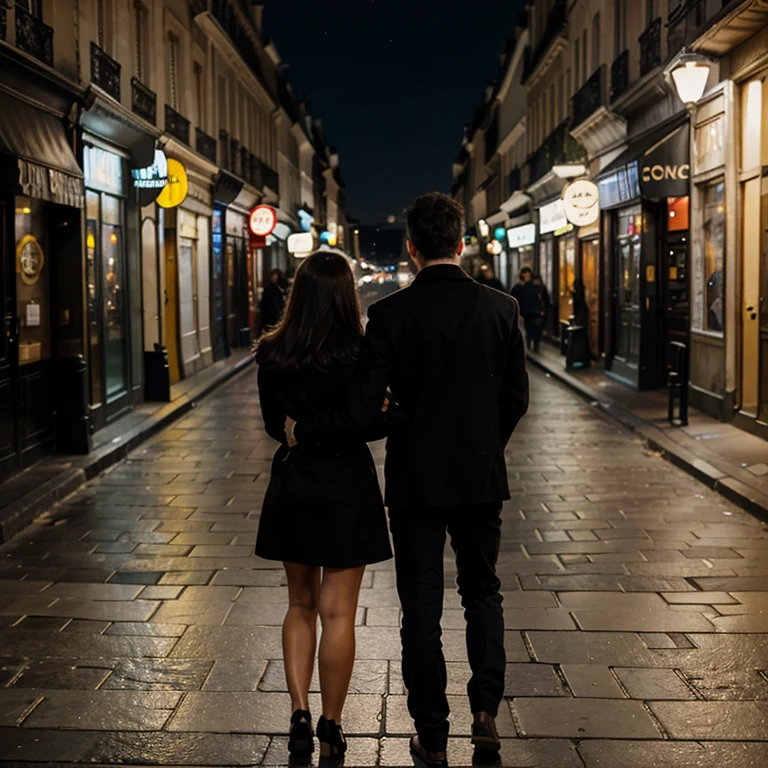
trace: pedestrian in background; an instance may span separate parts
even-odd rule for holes
[[[286,677],[293,708],[288,749],[294,761],[308,760],[314,748],[308,697],[317,646],[317,616],[322,625],[318,662],[323,712],[316,726],[322,757],[342,759],[347,747],[340,723],[355,658],[355,619],[359,590],[366,565],[386,560],[392,556],[381,494],[374,462],[366,442],[383,438],[393,427],[398,411],[386,403],[366,428],[337,434],[319,446],[309,442],[291,450],[285,437],[285,414],[304,420],[317,412],[341,407],[347,400],[363,338],[361,315],[352,272],[343,255],[320,251],[307,258],[297,272],[284,317],[276,328],[261,338],[256,354],[262,414],[268,434],[280,443],[272,463],[270,481],[263,504],[255,552],[259,557],[283,562],[288,584],[289,605],[283,626],[283,649]]]
[[[506,289],[499,279],[495,277],[494,269],[488,264],[483,264],[480,268],[477,280],[480,284],[506,293]]]
[[[503,696],[506,667],[502,599],[496,565],[500,545],[502,500],[510,499],[504,454],[505,447],[528,405],[528,376],[516,302],[506,293],[492,290],[471,279],[458,264],[463,250],[464,208],[450,196],[434,193],[417,198],[407,213],[408,249],[418,273],[411,286],[379,301],[370,308],[363,355],[346,406],[285,424],[290,444],[307,445],[371,427],[388,385],[407,415],[404,425],[387,441],[386,497],[395,552],[397,587],[402,609],[402,674],[408,693],[408,708],[418,731],[409,744],[415,763],[430,768],[445,768],[449,727],[445,661],[440,638],[444,594],[444,556],[446,533],[456,554],[458,590],[465,610],[467,654],[472,673],[467,688],[472,715],[472,741],[477,752],[493,755],[501,748],[495,720]]]
[[[276,326],[279,322],[282,316],[285,305],[285,300],[287,284],[281,270],[276,268],[270,271],[269,276],[269,281],[263,291],[260,304],[261,326],[263,333]]]
[[[541,288],[534,283],[532,269],[526,266],[521,269],[519,275],[520,282],[513,287],[511,294],[518,302],[520,309],[520,313],[524,321],[526,341],[528,348],[538,353],[543,330],[545,311],[541,293]]]

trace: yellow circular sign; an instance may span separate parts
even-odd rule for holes
[[[172,208],[181,204],[187,197],[189,185],[186,170],[181,162],[172,158],[168,158],[167,162],[168,168],[168,180],[157,199],[157,204],[164,208]]]
[[[20,276],[23,283],[27,285],[33,285],[38,281],[44,265],[44,255],[41,247],[35,237],[31,235],[26,235],[21,239],[17,245],[16,254],[17,260],[16,271]]]

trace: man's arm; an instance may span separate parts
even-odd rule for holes
[[[347,402],[344,408],[338,411],[320,413],[296,423],[294,433],[297,444],[323,443],[350,435],[361,435],[369,431],[381,411],[382,404],[393,373],[395,356],[392,341],[381,318],[379,309],[374,305],[369,310],[369,317],[363,349]]]
[[[519,309],[517,301],[513,301],[513,314],[511,339],[507,354],[500,396],[500,410],[502,437],[505,444],[508,442],[518,422],[527,411],[529,402],[529,383],[526,362],[525,347],[519,325]]]

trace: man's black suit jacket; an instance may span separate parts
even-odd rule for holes
[[[458,265],[438,264],[422,269],[411,286],[381,300],[370,308],[364,350],[345,410],[321,413],[298,422],[294,432],[299,445],[325,442],[348,431],[363,433],[379,413],[388,385],[407,418],[403,427],[389,437],[386,462],[386,504],[391,507],[438,507],[498,502],[510,498],[503,450],[528,406],[528,381],[524,345],[518,325],[519,306],[511,296],[476,283]]]

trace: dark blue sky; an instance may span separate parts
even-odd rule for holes
[[[347,185],[349,212],[366,223],[375,223],[402,211],[416,195],[436,189],[447,192],[451,182],[451,162],[459,150],[463,124],[468,121],[489,77],[495,73],[504,38],[512,36],[522,5],[521,0],[302,0],[267,0],[263,20],[265,31],[273,38],[283,60],[291,64],[290,77],[299,98],[306,92],[314,112],[322,115],[329,141],[340,148],[342,175]]]

